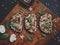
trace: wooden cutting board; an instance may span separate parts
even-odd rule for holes
[[[53,28],[54,31],[50,34],[49,34],[44,38],[42,37],[41,32],[39,28],[37,28],[37,30],[34,34],[30,34],[27,32],[26,31],[24,28],[24,26],[22,32],[21,32],[25,37],[24,41],[23,39],[22,41],[20,37],[19,38],[20,34],[21,33],[17,33],[12,30],[7,30],[6,28],[6,33],[10,34],[8,35],[15,34],[16,34],[17,38],[18,39],[14,42],[12,44],[9,40],[9,38],[5,40],[0,40],[0,44],[13,45],[46,45],[44,44],[48,43],[49,40],[54,37],[56,31],[57,32],[58,32],[60,28],[60,18],[58,17],[56,16],[58,15],[56,15],[52,12],[40,2],[36,1],[32,4],[31,8],[32,6],[33,10],[31,12],[27,9],[29,8],[25,8],[23,6],[18,4],[12,9],[14,10],[10,10],[12,11],[7,15],[9,16],[5,16],[7,17],[0,23],[3,25],[5,25],[6,21],[9,21],[14,14],[18,12],[19,14],[19,10],[21,6],[22,7],[24,8],[24,11],[21,13],[23,17],[23,21],[25,17],[25,15],[27,15],[29,13],[33,13],[37,15],[37,23],[39,21],[39,17],[42,16],[38,14],[38,12],[40,9],[45,11],[47,13],[51,14],[54,19],[56,19],[56,22],[54,24],[55,26]],[[26,37],[27,35],[31,35],[34,39],[33,43],[32,41],[31,43]],[[43,38],[43,39],[39,41],[39,38]]]

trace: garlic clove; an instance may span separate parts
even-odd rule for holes
[[[5,33],[5,29],[4,25],[0,25],[0,33]]]
[[[16,41],[16,35],[15,34],[11,34],[10,38],[10,42],[12,42]]]

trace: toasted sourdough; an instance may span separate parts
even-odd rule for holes
[[[34,14],[28,14],[28,16],[26,16],[25,21],[25,27],[28,32],[33,33],[36,31],[37,22],[36,21],[36,15]]]
[[[12,16],[11,21],[10,19],[11,25],[10,24],[11,28],[12,29],[17,32],[21,32],[22,30],[22,25],[23,27],[22,22],[22,15],[18,13],[16,13],[16,14]]]
[[[52,15],[50,14],[45,13],[47,14],[42,15],[40,19],[39,24],[41,31],[45,33],[51,33],[52,31]]]

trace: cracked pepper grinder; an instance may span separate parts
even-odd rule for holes
[[[34,1],[35,0],[18,0],[19,4],[21,4],[26,7],[30,7]]]

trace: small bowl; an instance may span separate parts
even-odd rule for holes
[[[23,0],[18,0],[19,4],[23,4],[22,5],[27,7],[31,6],[34,1],[35,0],[30,0],[30,2],[26,2]]]

